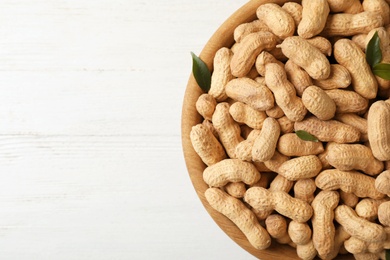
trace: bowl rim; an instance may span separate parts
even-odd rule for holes
[[[208,186],[203,180],[203,172],[206,166],[202,161],[193,148],[190,138],[190,132],[193,126],[202,122],[202,117],[198,114],[195,104],[199,96],[204,93],[197,84],[191,72],[185,92],[182,106],[181,123],[181,133],[183,154],[188,173],[194,188],[205,209],[216,223],[232,240],[249,253],[258,258],[265,259],[274,259],[293,260],[300,259],[297,255],[296,250],[288,245],[284,245],[273,242],[269,248],[264,250],[255,249],[248,241],[245,236],[233,222],[223,215],[212,208],[208,203],[204,195]],[[301,2],[292,0],[251,0],[245,4],[231,15],[215,32],[205,45],[199,56],[206,64],[211,71],[214,57],[217,50],[223,47],[231,47],[234,42],[233,34],[236,27],[240,24],[252,21],[256,19],[256,10],[258,6],[267,3],[275,3],[281,5],[286,2]],[[338,256],[338,259],[355,259],[348,256]]]

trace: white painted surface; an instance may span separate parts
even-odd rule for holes
[[[131,259],[254,259],[250,255],[229,239],[210,218],[197,198],[187,174],[181,149],[180,122],[182,99],[191,68],[190,50],[199,53],[208,39],[221,23],[247,1],[239,0],[209,1],[170,0],[166,1],[116,0],[1,0],[0,6],[0,259],[12,260]]]

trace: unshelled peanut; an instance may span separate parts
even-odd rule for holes
[[[315,80],[313,81],[316,86],[320,87],[325,90],[333,89],[346,88],[350,85],[352,81],[351,76],[348,70],[343,66],[339,64],[331,64],[330,67],[331,67],[331,71],[330,75],[327,79],[321,80]]]
[[[324,149],[322,142],[311,142],[305,141],[301,139],[294,133],[286,133],[288,134],[281,135],[278,142],[277,146],[277,150],[281,153],[287,156],[297,156],[316,155],[321,153],[325,150]]]
[[[336,112],[336,104],[334,100],[323,90],[319,87],[313,85],[307,87],[304,91],[302,95],[302,101],[306,108],[310,112],[314,115],[321,120],[329,120],[333,118]]]
[[[335,58],[339,64],[345,67],[349,71],[351,76],[353,89],[364,98],[371,99],[376,97],[378,86],[376,79],[373,74],[370,67],[367,62],[365,55],[361,49],[352,41],[348,39],[339,39],[334,45],[334,54]]]
[[[357,196],[362,198],[369,197],[375,199],[382,199],[385,195],[375,190],[375,179],[362,173],[355,171],[342,171],[335,169],[323,170],[316,178],[315,182],[318,188],[325,190],[336,190],[340,189],[346,192],[354,193]]]
[[[259,187],[253,187],[249,188],[245,194],[244,200],[251,206],[259,211],[265,210],[266,211],[272,209],[276,210],[280,214],[287,217],[300,222],[305,222],[310,219],[313,213],[313,209],[307,202],[291,197],[288,193],[281,191],[274,191],[272,192],[266,189]]]
[[[244,234],[250,243],[257,249],[264,249],[268,248],[271,244],[271,239],[267,231],[259,224],[257,219],[253,212],[249,209],[239,200],[230,196],[217,188],[208,188],[205,193],[205,197],[209,204],[213,208],[231,220]]]
[[[339,205],[335,210],[335,219],[338,223],[344,227],[344,228],[350,235],[367,242],[383,242],[386,238],[386,234],[383,227],[379,224],[373,223],[363,218],[359,217],[353,209],[345,205]]]
[[[295,122],[295,131],[299,130],[303,130],[313,135],[318,138],[318,140],[325,142],[349,143],[353,143],[359,141],[360,137],[360,132],[355,128],[349,125],[344,124],[335,120],[331,120],[323,121],[313,116],[311,116],[299,122]]]
[[[202,124],[197,124],[199,125],[193,126],[190,134],[190,138],[195,151],[199,156],[205,164],[209,166],[217,163],[226,158],[226,154],[224,149],[220,143],[209,129]]]
[[[266,72],[265,79],[267,87],[273,92],[275,99],[276,103],[283,111],[289,120],[294,121],[301,121],[306,115],[307,111],[300,98],[296,96],[296,92],[294,87],[291,82],[288,81],[286,73],[282,66],[276,63],[271,63],[266,65]]]
[[[226,92],[227,96],[234,100],[239,101],[248,105],[255,109],[260,111],[264,111],[273,107],[274,105],[274,98],[271,91],[265,86],[249,78],[238,78],[230,81],[226,85]]]
[[[372,151],[374,157],[381,161],[385,161],[390,160],[390,104],[384,101],[378,101],[373,103],[369,109],[367,120],[368,128],[368,137]]]
[[[297,28],[298,35],[304,38],[311,38],[316,35],[317,35],[324,29],[327,19],[328,15],[330,11],[329,6],[327,0],[319,0],[315,1],[307,0],[302,0],[302,8],[303,6],[302,15],[302,19],[298,26],[298,30]]]
[[[276,119],[268,117],[263,121],[263,126],[259,135],[255,140],[252,150],[252,157],[254,161],[264,162],[272,158],[275,152],[276,147],[278,139],[280,135],[280,128],[279,124]]]
[[[229,48],[223,47],[216,52],[213,63],[213,73],[211,77],[211,82],[210,89],[208,94],[214,97],[219,102],[223,101],[227,99],[225,88],[226,84],[233,78],[230,67],[231,60],[233,55],[233,53]]]
[[[224,147],[228,156],[231,158],[236,158],[235,153],[236,146],[244,139],[240,135],[240,128],[237,122],[235,122],[229,113],[229,104],[225,102],[218,104],[212,117],[212,122],[218,134],[220,141]]]
[[[258,31],[260,32],[255,32],[248,35],[240,42],[240,47],[233,55],[230,66],[232,75],[236,77],[243,77],[247,75],[251,69],[254,64],[257,57],[263,50],[271,50],[276,46],[277,42],[277,37],[273,33],[265,31]]]
[[[307,73],[314,79],[325,79],[329,77],[330,73],[330,65],[329,61],[323,53],[303,38],[298,36],[292,36],[285,39],[280,46],[284,55],[290,59],[296,64],[306,70]]]
[[[276,4],[272,3],[265,3],[267,4],[260,5],[256,13],[259,20],[265,23],[275,35],[282,39],[293,35],[295,31],[295,23],[293,17],[285,10],[280,6]]]
[[[353,170],[360,170],[369,175],[376,175],[382,172],[384,166],[383,162],[376,159],[373,155],[371,149],[361,144],[335,144],[330,147],[326,158],[330,164],[336,168],[344,171]]]
[[[283,163],[278,169],[278,173],[284,177],[288,180],[293,181],[298,181],[296,180],[311,178],[317,176],[320,171],[321,171],[322,167],[321,161],[319,160],[317,156],[313,155],[306,155],[308,156],[303,156],[291,159]]]
[[[229,182],[243,182],[249,185],[256,183],[260,179],[261,175],[253,164],[249,162],[245,162],[238,159],[226,159],[206,168],[203,173],[203,179],[209,186],[214,187],[221,187],[225,185]]]
[[[334,245],[335,227],[333,223],[334,215],[334,209],[338,206],[339,197],[338,193],[334,191],[321,191],[314,199],[312,203],[313,211],[314,211],[312,220],[313,228],[313,244],[317,251],[319,256],[323,259],[327,259],[332,252]]]

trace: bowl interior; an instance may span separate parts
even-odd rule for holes
[[[182,134],[182,143],[184,156],[188,172],[196,192],[204,206],[210,215],[222,230],[233,240],[246,251],[260,259],[275,259],[286,260],[299,259],[294,248],[274,242],[271,247],[265,250],[257,250],[251,245],[241,231],[227,218],[209,206],[204,194],[208,186],[203,180],[203,171],[206,167],[194,150],[190,140],[190,133],[192,126],[202,122],[202,118],[196,110],[195,104],[199,96],[203,93],[197,84],[191,73],[187,86],[182,107],[182,122],[181,126]],[[234,30],[238,25],[256,19],[256,10],[259,5],[266,3],[274,3],[281,4],[288,1],[278,0],[251,0],[229,17],[213,35],[207,43],[199,56],[208,66],[211,70],[214,56],[217,50],[223,47],[231,47],[234,42],[233,36]],[[338,256],[338,259],[355,259],[351,256]]]

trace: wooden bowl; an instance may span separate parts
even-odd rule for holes
[[[222,230],[241,247],[256,257],[265,260],[291,260],[300,259],[297,255],[295,249],[289,246],[279,244],[275,242],[266,250],[257,250],[251,245],[241,231],[227,218],[209,206],[204,194],[208,186],[203,180],[203,171],[206,166],[193,149],[190,139],[190,133],[192,126],[202,122],[202,118],[196,110],[195,104],[199,96],[203,93],[197,84],[191,73],[186,90],[182,110],[182,122],[181,126],[182,134],[182,143],[185,160],[188,172],[196,192],[204,206],[210,215]],[[240,24],[256,19],[256,10],[259,5],[266,3],[274,3],[281,4],[287,1],[279,0],[251,0],[230,16],[214,34],[206,44],[200,55],[201,59],[208,65],[209,69],[212,69],[213,58],[217,50],[223,47],[231,47],[234,41],[233,37],[234,29]],[[336,259],[354,259],[352,255],[347,256],[339,255]]]

